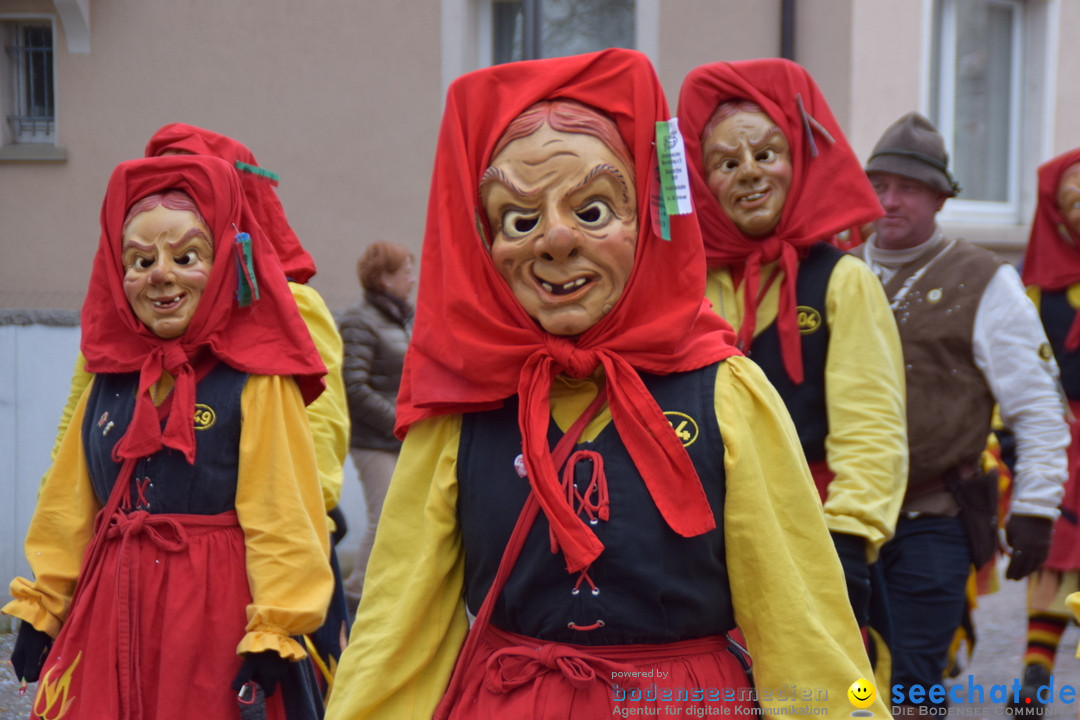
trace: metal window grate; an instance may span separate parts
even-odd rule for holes
[[[55,131],[55,98],[53,78],[53,35],[51,25],[38,23],[16,23],[11,26],[10,41],[5,47],[12,66],[13,113],[7,117],[16,138],[21,141],[30,141],[51,139]]]

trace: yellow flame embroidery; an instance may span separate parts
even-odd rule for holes
[[[54,666],[41,678],[34,702],[34,715],[45,720],[58,720],[66,715],[76,697],[67,697],[73,673],[81,659],[82,651],[79,651],[75,659],[63,674],[54,682],[50,682],[52,675],[59,667]],[[44,698],[44,708],[39,709]]]

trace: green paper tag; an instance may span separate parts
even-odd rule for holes
[[[238,276],[237,291],[237,302],[240,307],[250,306],[253,300],[258,300],[260,296],[253,266],[253,259],[250,234],[244,232],[238,232],[235,237],[236,263]]]
[[[684,142],[678,126],[678,118],[673,118],[666,122],[656,122],[656,139],[661,185],[662,206],[668,216],[690,214],[693,210],[690,193],[689,174],[686,161]]]
[[[669,241],[671,240],[670,218],[664,203],[660,202],[658,208],[659,226],[660,235],[662,239]]]

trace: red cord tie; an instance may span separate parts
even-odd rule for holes
[[[607,481],[603,468],[603,457],[599,453],[589,450],[577,450],[569,457],[562,473],[561,483],[566,494],[567,503],[578,516],[582,516],[592,525],[597,525],[600,520],[608,521],[610,517],[610,504]],[[587,583],[593,596],[599,595],[600,590],[588,573],[591,564],[581,570],[570,594],[576,597],[580,592],[583,582]],[[575,472],[577,463],[591,461],[591,475],[583,491],[579,489],[575,481]],[[567,628],[578,631],[590,631],[604,627],[604,621],[600,619],[588,625],[579,625],[572,621],[568,623]],[[553,530],[548,529],[553,554],[558,550]]]
[[[151,482],[150,478],[144,476],[144,478],[136,481],[137,498],[136,503],[136,509],[143,510],[149,510],[150,504],[146,494]]]
[[[137,538],[144,536],[156,547],[167,552],[179,552],[188,545],[187,533],[181,524],[175,519],[138,510],[128,514],[121,512],[114,513],[106,522],[105,534],[108,539],[120,538],[119,561],[116,578],[115,600],[118,610],[117,647],[123,660],[117,667],[121,701],[120,716],[126,720],[141,720],[142,688],[141,669],[134,661],[140,656],[139,645],[142,637],[140,612],[134,599],[141,594],[141,590],[138,546],[133,546]]]
[[[597,585],[593,582],[586,569],[585,571],[580,572],[577,580],[570,594],[577,596],[580,592],[580,587],[583,581],[587,582],[590,587],[592,595],[598,595],[600,591]]]
[[[485,686],[493,693],[506,693],[551,672],[559,672],[575,688],[586,688],[593,684],[597,678],[609,683],[613,673],[628,673],[634,670],[631,666],[604,660],[570,646],[557,643],[546,643],[539,646],[514,646],[503,648],[493,653],[488,660]]]

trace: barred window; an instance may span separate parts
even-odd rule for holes
[[[7,22],[0,24],[5,30],[5,46],[8,71],[5,85],[9,83],[5,106],[11,137],[17,143],[55,142],[55,96],[53,62],[53,30],[50,22],[27,21],[23,22]]]

